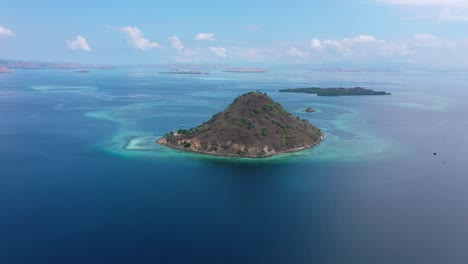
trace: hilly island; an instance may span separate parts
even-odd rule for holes
[[[238,97],[223,111],[213,116],[209,121],[189,130],[182,129],[168,133],[161,138],[157,142],[172,148],[187,151],[221,156],[238,157],[249,157],[254,158],[267,157],[283,153],[297,151],[317,145],[323,140],[324,136],[321,130],[311,124],[307,120],[295,117],[284,109],[279,103],[275,102],[266,94],[258,92],[249,92]]]
[[[294,88],[282,89],[278,92],[287,92],[304,93],[315,94],[318,96],[348,96],[369,95],[390,95],[392,94],[382,91],[376,91],[369,89],[361,87],[347,88],[339,87],[341,88],[324,88],[313,87],[309,88]]]

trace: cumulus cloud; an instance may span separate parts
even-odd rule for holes
[[[6,28],[2,26],[0,26],[0,38],[1,36],[10,37],[15,36],[15,33],[10,29]]]
[[[458,21],[467,22],[468,20],[468,8],[444,8],[439,14],[437,17],[439,21]]]
[[[209,47],[209,50],[215,54],[220,57],[224,57],[223,58],[227,57],[227,49],[223,47]]]
[[[87,41],[83,36],[79,35],[73,40],[66,40],[66,42],[68,49],[73,50],[82,50],[87,52],[91,52],[91,49]]]
[[[390,43],[384,40],[378,39],[373,36],[369,35],[359,35],[353,38],[335,39],[325,39],[327,40],[312,39],[310,43],[310,49],[317,51],[335,51],[342,54],[347,55],[362,55],[374,53],[377,53],[381,55],[401,55],[411,53],[407,46],[403,43]]]
[[[346,38],[345,40],[324,40],[322,41],[325,48],[331,48],[341,53],[350,53],[350,50],[347,46],[345,42],[347,42]]]
[[[179,52],[179,53],[183,51],[185,47],[184,46],[181,41],[177,36],[172,36],[174,37],[170,37],[169,40],[171,42],[171,46]]]
[[[150,41],[149,39],[145,38],[143,33],[139,28],[130,26],[126,26],[119,29],[127,35],[129,39],[131,44],[136,48],[141,50],[142,51],[147,51],[156,48],[162,48],[162,47],[159,43],[154,41]]]
[[[179,55],[182,55],[186,57],[191,57],[196,55],[199,53],[195,50],[186,48],[178,36],[174,36],[169,38],[170,44],[171,42],[171,47],[175,49]],[[187,58],[179,58],[181,57],[177,58],[178,61],[187,61]]]
[[[411,45],[416,48],[441,48],[440,52],[443,52],[449,49],[453,49],[458,47],[460,43],[460,41],[452,40],[448,39],[440,38],[434,35],[428,34],[414,34],[412,40],[408,41],[410,45]]]
[[[414,34],[413,37],[413,45],[417,46],[428,47],[434,47],[439,45],[439,42],[437,37],[433,35],[429,34]]]
[[[359,43],[384,43],[384,41],[383,40],[379,40],[372,36],[368,35],[360,35],[351,39],[344,39],[350,42]]]
[[[295,47],[290,47],[288,51],[288,54],[291,56],[301,58],[305,58],[309,56],[308,52],[306,52],[302,51]]]
[[[414,39],[415,39],[419,41],[433,41],[437,39],[437,37],[433,35],[429,34],[415,34],[413,35]]]
[[[325,49],[327,47],[319,40],[314,38],[314,39],[311,40],[310,44],[310,48],[316,50],[320,51]]]
[[[195,37],[196,40],[201,41],[215,41],[214,34],[215,33],[198,33]]]

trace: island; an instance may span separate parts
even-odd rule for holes
[[[90,73],[90,70],[86,69],[82,69],[80,70],[76,70],[73,72],[78,73]]]
[[[165,72],[161,72],[159,73],[166,74],[209,74],[209,73],[198,70],[186,70],[176,69],[172,69],[172,70]]]
[[[308,93],[315,94],[318,96],[346,96],[367,95],[390,95],[392,94],[382,91],[376,91],[368,89],[362,87],[346,88],[339,87],[341,88],[322,88],[312,87],[310,88],[294,88],[282,89],[278,92],[287,92],[304,93]]]
[[[315,112],[315,110],[311,107],[309,107],[305,109],[305,112],[310,113]]]
[[[77,63],[57,62],[58,63],[50,62],[43,62],[25,61],[21,61],[9,60],[0,58],[0,66],[6,67],[12,69],[78,69],[76,70],[89,68],[102,69],[112,69],[112,66],[100,65],[85,65]]]
[[[181,129],[166,134],[156,142],[178,150],[230,157],[239,157],[262,158],[284,153],[302,150],[319,144],[324,138],[322,131],[305,120],[294,116],[288,112],[278,103],[273,101],[267,94],[259,92],[249,92],[238,97],[223,111],[214,115],[209,121],[189,130]]]
[[[0,74],[3,73],[11,73],[12,71],[8,68],[4,66],[0,66]]]
[[[233,68],[225,70],[222,71],[224,72],[241,73],[264,73],[268,71],[262,68],[248,68],[242,67],[244,68]]]

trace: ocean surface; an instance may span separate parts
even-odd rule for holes
[[[96,69],[87,74],[63,70],[16,70],[11,74],[0,75],[0,263],[289,263],[468,263],[468,73],[396,72],[317,72],[306,68],[272,67],[267,74],[224,73],[217,69],[208,69],[209,75],[191,75],[159,74],[157,69],[141,68]],[[265,92],[295,115],[307,119],[326,133],[326,140],[319,146],[305,151],[264,159],[234,159],[184,153],[157,145],[155,140],[169,131],[196,126],[229,105],[236,96],[255,89]],[[363,87],[391,92],[392,96],[320,97],[308,94],[278,93],[279,89],[310,86],[329,87]],[[304,113],[307,106],[316,109],[316,113]]]

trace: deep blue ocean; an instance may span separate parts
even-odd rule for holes
[[[0,76],[0,264],[39,263],[280,263],[468,263],[468,73],[394,72],[320,72],[298,67],[271,67],[269,73],[259,74],[224,73],[219,69],[208,69],[209,75],[189,75],[159,74],[157,69],[141,68],[96,69],[86,74],[63,70],[18,70]],[[308,119],[326,133],[326,139],[320,146],[301,152],[265,159],[231,159],[184,153],[157,145],[154,140],[169,131],[196,126],[229,105],[236,96],[255,89],[265,92],[295,115]],[[391,92],[392,96],[320,97],[308,94],[278,93],[279,89],[311,86],[328,87],[363,87]],[[317,110],[314,114],[303,112],[309,106]]]

